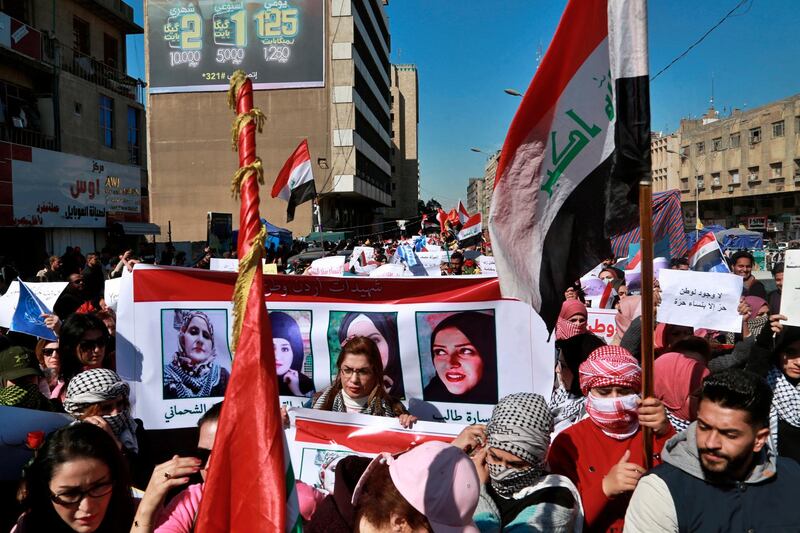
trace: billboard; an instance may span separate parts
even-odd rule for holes
[[[324,86],[325,40],[324,0],[254,0],[232,1],[208,0],[150,0],[147,4],[146,21],[148,40],[148,84],[151,93],[228,91],[230,74],[239,69],[245,71],[257,90]]]
[[[12,160],[12,187],[14,224],[20,226],[101,228],[106,226],[106,214],[141,213],[141,169],[138,167],[90,159],[70,154],[35,148],[31,148],[24,158]]]

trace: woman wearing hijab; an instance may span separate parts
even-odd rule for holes
[[[619,311],[615,319],[616,331],[613,343],[619,345],[633,321],[641,315],[641,296],[637,295],[631,295],[620,301]]]
[[[485,404],[494,404],[497,400],[497,380],[495,330],[494,316],[472,310],[453,314],[441,321],[434,329],[431,335],[431,355],[436,374],[424,389],[423,396],[426,401]]]
[[[705,362],[699,355],[695,355],[690,352],[683,353],[669,352],[658,357],[654,363],[654,395],[663,402],[667,410],[667,417],[676,432],[680,432],[686,429],[696,418],[699,398],[696,394],[701,388],[703,379],[710,374]]]
[[[176,318],[180,320],[180,326],[178,330],[178,348],[169,364],[164,366],[163,391],[164,399],[223,397],[230,376],[228,371],[217,363],[214,330],[213,325],[207,315],[200,311],[176,312]]]
[[[573,531],[575,523],[582,524],[579,495],[573,483],[567,477],[548,474],[545,463],[553,422],[544,398],[534,393],[517,393],[505,397],[499,401],[486,428],[486,445],[473,456],[481,483],[479,503],[474,515],[475,523],[481,531]]]
[[[314,385],[312,380],[301,372],[304,360],[304,348],[299,326],[294,318],[283,312],[277,311],[269,313],[272,332],[276,364],[276,372],[279,383],[279,396],[301,396],[310,397],[314,391]]]
[[[587,333],[587,326],[588,312],[586,306],[578,300],[573,299],[569,299],[564,301],[556,323],[556,340],[564,340],[579,334]]]
[[[134,480],[134,485],[138,487],[146,487],[154,464],[146,462],[147,454],[140,448],[144,437],[144,430],[140,422],[131,416],[129,397],[130,387],[115,371],[99,368],[79,373],[69,382],[65,400],[63,405],[66,412],[78,420],[94,424],[103,429],[114,438],[129,463]]]
[[[656,398],[640,399],[641,381],[641,370],[637,362],[629,352],[618,346],[603,346],[593,351],[587,360],[580,365],[579,374],[581,390],[586,397],[587,418],[566,429],[555,438],[549,452],[548,463],[552,473],[567,476],[576,486],[580,494],[585,516],[585,532],[622,531],[627,505],[640,477],[645,473],[644,463],[642,425],[651,428],[655,434],[653,450],[655,463],[664,444],[675,433],[666,416],[663,404]]]
[[[568,427],[586,417],[585,402],[585,397],[582,392],[579,381],[579,367],[595,349],[605,345],[604,341],[592,333],[582,333],[565,340],[556,340],[556,346],[558,361],[556,371],[558,379],[558,385],[553,392],[550,404],[550,411],[554,420],[554,432],[553,437]]]
[[[394,313],[378,313],[348,312],[343,318],[338,331],[338,336],[341,347],[350,339],[359,336],[366,337],[374,341],[380,351],[384,372],[384,384],[389,394],[400,399],[405,397],[396,320]]]
[[[660,355],[674,350],[674,346],[679,342],[684,340],[694,335],[694,329],[691,327],[679,325],[663,323],[658,323],[654,331],[654,354],[657,359]]]

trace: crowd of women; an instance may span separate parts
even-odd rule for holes
[[[381,454],[373,459],[351,455],[327,467],[325,483],[319,487],[296,483],[305,531],[607,531],[638,530],[625,520],[640,481],[683,441],[695,442],[711,422],[697,419],[704,401],[719,401],[719,388],[751,379],[772,391],[770,403],[765,444],[754,451],[800,460],[800,328],[784,326],[785,317],[771,312],[765,299],[747,295],[740,306],[743,333],[733,334],[658,322],[654,332],[655,382],[652,396],[642,394],[640,297],[619,290],[616,336],[610,345],[587,330],[588,310],[577,287],[568,288],[555,331],[555,380],[551,397],[521,391],[496,400],[489,423],[467,426],[452,443],[428,442],[399,455]],[[33,445],[35,456],[12,482],[3,482],[1,519],[19,533],[45,531],[160,531],[164,532],[193,531],[212,452],[222,401],[204,414],[195,430],[156,435],[131,416],[130,387],[115,371],[114,313],[103,310],[47,320],[58,340],[41,339],[32,348],[11,333],[1,339],[7,346],[0,354],[0,405],[66,413],[73,421]],[[303,371],[303,339],[296,319],[286,312],[271,312],[280,394],[306,397],[313,409],[396,418],[401,426],[412,429],[417,420],[400,400],[405,396],[396,330],[383,314],[349,313],[341,317],[336,335],[340,348],[332,384],[319,392]],[[487,315],[470,312],[453,314],[432,327],[430,351],[436,375],[423,391],[426,399],[445,402],[471,391],[464,368],[471,365],[486,373],[505,369],[483,364],[481,354],[493,354],[493,343],[476,334]],[[228,371],[216,364],[213,323],[200,311],[175,315],[179,346],[165,369],[165,397],[212,396],[229,380]],[[734,472],[711,467],[731,458],[722,448],[700,451],[704,472]],[[652,457],[643,454],[646,439],[652,439]],[[485,403],[485,398],[475,396],[470,402]]]

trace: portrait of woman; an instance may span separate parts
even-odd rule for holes
[[[304,343],[299,324],[289,313],[281,311],[269,312],[272,332],[276,364],[276,371],[279,383],[279,395],[284,396],[299,396],[310,397],[314,391],[314,384],[311,378],[303,373],[303,365],[305,357]],[[309,311],[302,311],[298,312],[310,315]]]
[[[427,354],[423,349],[424,335],[420,337],[420,357],[430,357],[434,372],[423,391],[423,398],[427,401],[486,404],[496,404],[498,397],[495,322],[493,314],[475,311],[464,311],[450,314],[436,324],[431,331]],[[428,313],[418,313],[418,336],[420,328],[420,319],[425,320]],[[423,369],[432,366],[421,360]]]
[[[214,332],[214,325],[206,312],[194,310],[174,310],[174,326],[177,331],[177,348],[169,359],[165,360],[163,382],[163,399],[215,397],[223,396],[230,376],[229,371],[220,365]]]
[[[338,330],[339,347],[343,346],[349,340],[358,336],[366,337],[375,342],[380,352],[383,365],[383,382],[387,392],[394,398],[405,398],[397,328],[396,313],[340,312],[332,312],[331,321],[333,325],[337,314],[341,316],[341,320]]]

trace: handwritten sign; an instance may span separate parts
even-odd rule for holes
[[[210,262],[209,269],[214,271],[238,272],[238,259],[212,258],[211,257]]]
[[[478,264],[482,274],[487,275],[497,275],[495,260],[494,256],[486,256],[482,255],[477,258]]]
[[[262,273],[265,274],[278,275],[277,264],[272,263],[266,264],[268,263],[262,263]]]
[[[369,277],[401,277],[405,276],[405,269],[404,265],[399,263],[395,264],[388,263],[383,265],[382,265],[377,268],[369,273]]]
[[[0,327],[10,327],[12,318],[16,309],[19,296],[19,285],[18,281],[13,281],[4,296],[0,297]],[[32,291],[49,309],[53,309],[56,301],[66,286],[67,282],[52,282],[50,283],[27,283],[27,285]]]
[[[788,320],[783,324],[794,326],[800,326],[800,250],[787,250],[785,253],[784,278],[782,292],[780,313],[787,316]]]
[[[614,309],[588,308],[587,326],[589,331],[593,333],[597,336],[604,339],[609,345],[616,332],[616,318],[618,311]]]
[[[115,278],[104,281],[104,298],[106,305],[116,312],[118,303],[121,284],[121,278]]]
[[[367,262],[374,260],[375,251],[373,247],[365,246],[356,246],[353,250],[348,267],[351,268],[358,266],[359,260],[363,252],[364,257]]]
[[[742,290],[743,279],[735,274],[671,270],[661,270],[659,282],[662,290],[662,301],[657,313],[658,322],[729,332],[741,332],[742,319],[737,310]]]
[[[308,275],[327,276],[341,276],[342,274],[345,262],[345,256],[333,256],[329,257],[324,257],[313,261],[308,270]]]

